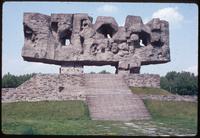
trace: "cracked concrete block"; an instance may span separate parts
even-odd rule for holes
[[[98,16],[94,24],[92,17],[85,13],[69,14],[61,13],[63,14],[55,13],[57,14],[46,15],[38,13],[24,13],[24,18],[23,22],[24,28],[24,45],[22,49],[22,56],[24,60],[32,62],[40,62],[48,64],[54,64],[63,66],[68,65],[78,64],[82,66],[89,65],[114,65],[118,71],[118,66],[122,61],[127,64],[131,65],[138,64],[137,72],[134,72],[131,66],[122,68],[129,70],[130,73],[138,73],[142,65],[166,63],[170,61],[169,34],[169,26],[168,22],[157,18],[151,20],[147,23],[143,24],[142,18],[138,16],[129,15],[126,17],[124,26],[119,26],[113,17]]]

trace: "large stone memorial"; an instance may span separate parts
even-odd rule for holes
[[[150,115],[143,102],[140,97],[130,90],[128,86],[143,87],[160,87],[160,79],[159,75],[153,74],[140,74],[140,69],[142,65],[157,64],[165,63],[170,61],[169,36],[169,27],[168,22],[157,18],[153,19],[145,24],[139,16],[127,15],[124,26],[119,26],[113,17],[98,16],[93,24],[93,18],[86,14],[56,14],[46,15],[38,13],[24,13],[24,18],[23,22],[25,41],[22,50],[22,56],[25,61],[36,62],[40,62],[48,64],[55,64],[61,66],[59,74],[38,74],[15,89],[13,89],[3,94],[3,102],[29,101],[58,100],[82,100],[86,102],[89,108],[91,118],[95,120],[118,120],[123,121],[134,120],[149,119]],[[107,65],[115,66],[116,70],[116,74],[83,74],[83,67],[92,65],[98,66]]]
[[[24,31],[25,41],[22,54],[23,59],[27,61],[38,62],[61,65],[60,73],[83,73],[83,65],[107,65],[116,66],[116,74],[131,74],[139,73],[142,65],[166,63],[170,61],[169,38],[169,27],[168,22],[157,18],[152,20],[145,24],[139,16],[133,16],[129,15],[126,17],[124,26],[119,26],[113,17],[98,16],[94,24],[93,22],[93,18],[86,14],[51,14],[50,16],[38,13],[24,13]]]

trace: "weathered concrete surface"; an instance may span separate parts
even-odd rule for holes
[[[88,65],[110,65],[115,66],[119,74],[139,73],[142,65],[166,63],[170,61],[169,36],[169,26],[168,22],[157,18],[150,21],[146,24],[143,24],[141,17],[129,15],[126,17],[124,26],[119,26],[113,17],[98,16],[94,24],[92,23],[93,19],[87,14],[56,14],[46,15],[38,13],[24,13],[24,22],[23,20],[25,41],[22,51],[22,56],[26,61],[39,62],[64,66],[77,64],[81,66]]]

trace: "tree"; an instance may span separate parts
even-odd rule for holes
[[[22,75],[19,76],[11,75],[9,72],[3,76],[2,81],[2,87],[5,88],[13,88],[17,87],[23,83],[27,80],[30,79],[34,74],[35,76],[35,73]]]
[[[179,72],[171,71],[173,72],[168,72],[165,77],[161,77],[161,81],[160,82],[161,88],[162,88],[169,91],[169,92],[182,95],[197,95],[198,91],[198,80],[197,75],[196,77],[193,73],[187,72]]]
[[[98,73],[103,74],[110,74],[112,73],[105,71],[107,70],[103,70]]]
[[[91,73],[90,71],[90,74],[94,74],[96,73],[92,71]]]

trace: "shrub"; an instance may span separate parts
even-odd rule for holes
[[[163,77],[161,77],[160,85],[162,89],[164,89],[172,93],[182,95],[197,95],[198,93],[198,80],[197,75],[196,77],[193,73],[187,72],[179,72],[171,71],[173,72],[169,72]]]

